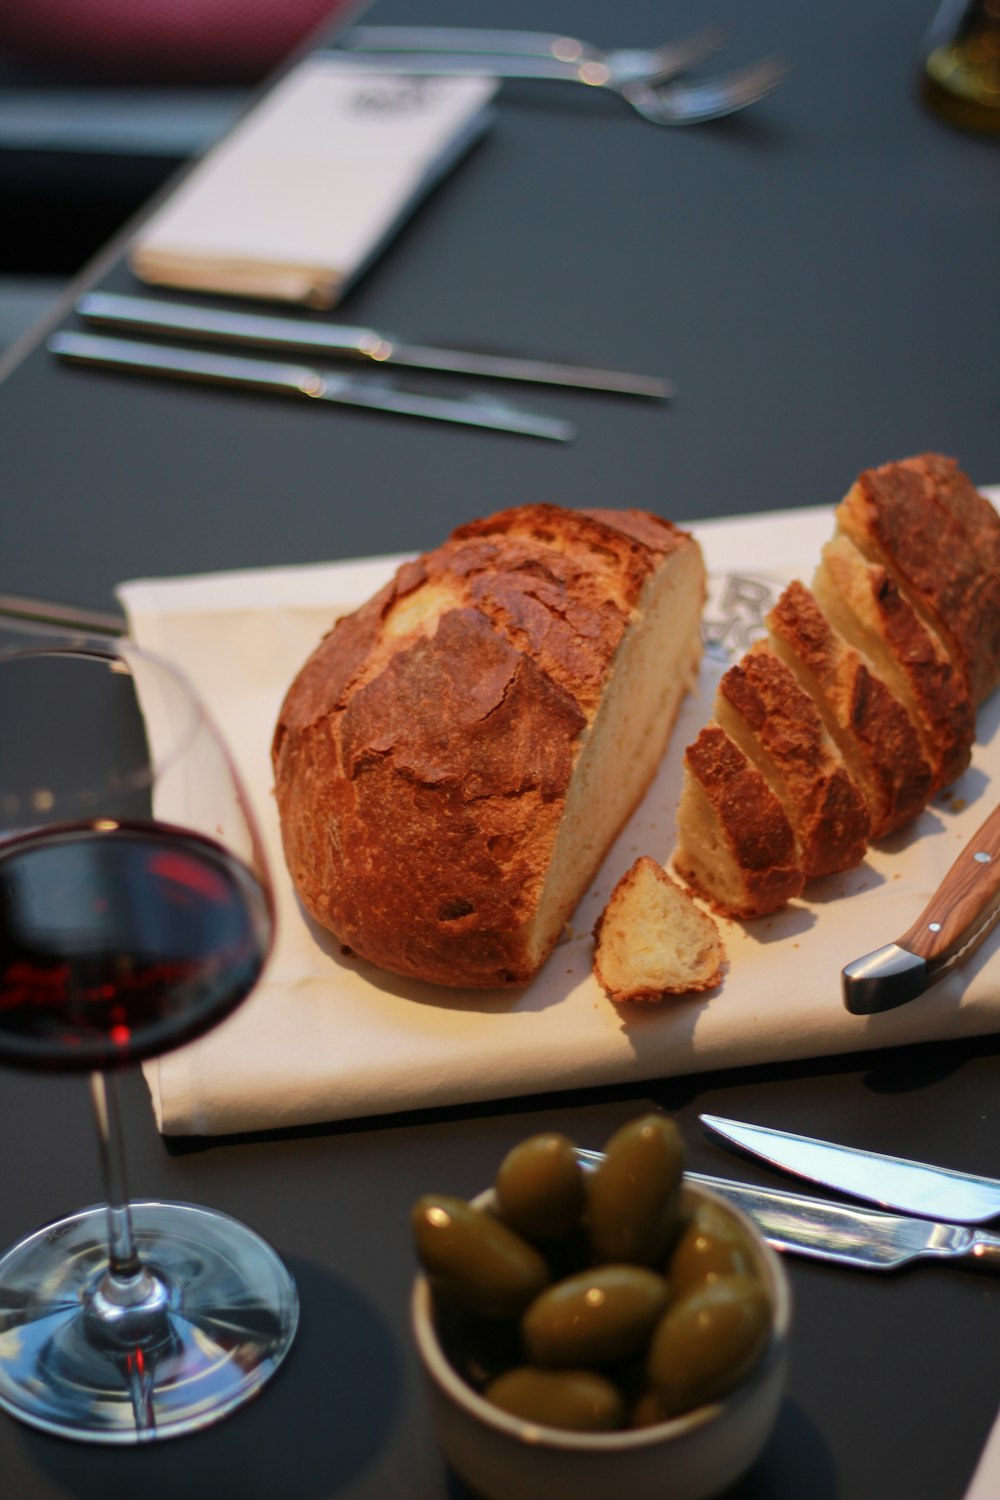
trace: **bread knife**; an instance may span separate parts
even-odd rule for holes
[[[1000,1180],[887,1155],[703,1113],[698,1117],[709,1129],[756,1158],[809,1181],[888,1208],[931,1218],[940,1216],[964,1224],[982,1223],[1000,1215]]]
[[[346,375],[296,364],[216,353],[73,332],[60,332],[49,338],[49,351],[69,361],[118,371],[183,379],[235,388],[292,395],[391,414],[431,419],[564,442],[575,436],[575,428],[566,421],[514,408],[503,401],[482,395],[446,397],[397,388],[382,377]]]
[[[665,399],[676,393],[666,379],[619,370],[482,351],[435,347],[402,340],[371,328],[248,313],[110,293],[89,293],[80,299],[76,310],[83,319],[95,325],[170,336],[184,335],[212,342],[319,356],[359,358],[377,366],[398,365],[446,373],[514,380]]]
[[[984,939],[1000,917],[1000,803],[966,845],[915,922],[901,938],[851,962],[842,971],[843,1005],[853,1014],[868,1016],[912,1001],[970,955]]]

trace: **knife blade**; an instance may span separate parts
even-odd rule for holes
[[[62,331],[49,338],[48,350],[69,361],[118,371],[199,381],[228,387],[280,393],[400,415],[432,419],[558,441],[569,441],[576,433],[571,423],[511,407],[506,402],[479,395],[467,397],[442,397],[393,387],[378,377],[345,375],[300,365],[219,354],[206,354],[199,350]]]
[[[854,1197],[928,1218],[942,1217],[963,1224],[983,1223],[1000,1214],[1000,1181],[874,1152],[703,1113],[698,1117],[704,1125],[750,1154],[778,1168]]]
[[[842,971],[843,1004],[852,1014],[869,1015],[912,1001],[976,950],[1000,917],[1000,803],[960,853],[920,916],[904,936],[848,964]]]
[[[745,1213],[760,1229],[767,1242],[777,1250],[867,1271],[895,1271],[919,1259],[966,1259],[985,1269],[1000,1271],[1000,1236],[977,1228],[837,1204],[809,1196],[766,1188],[687,1170],[683,1179],[702,1185]],[[578,1148],[576,1153],[586,1168],[593,1169],[604,1159],[601,1152]]]
[[[666,379],[618,370],[480,351],[436,347],[404,341],[371,328],[316,322],[203,307],[119,294],[90,293],[79,300],[76,311],[89,323],[148,333],[183,334],[214,342],[290,352],[365,359],[377,365],[393,364],[442,372],[564,386],[663,399],[675,395],[675,387]]]

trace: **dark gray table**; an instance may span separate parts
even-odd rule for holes
[[[710,15],[731,26],[733,64],[776,48],[796,63],[783,91],[745,117],[684,132],[654,129],[615,99],[541,84],[505,84],[492,132],[425,206],[342,307],[342,316],[424,336],[590,356],[674,377],[681,394],[669,408],[599,396],[536,393],[537,404],[577,420],[580,437],[570,448],[55,367],[39,336],[10,362],[0,399],[0,588],[109,607],[120,578],[366,555],[432,545],[459,521],[513,501],[643,505],[684,520],[836,501],[862,467],[930,447],[955,454],[978,482],[1000,481],[1000,310],[994,265],[1000,229],[997,143],[954,132],[923,113],[914,91],[916,57],[931,5],[901,0],[804,7],[791,0],[716,0]],[[405,1313],[413,1266],[405,1219],[412,1199],[427,1187],[469,1194],[485,1183],[506,1147],[534,1129],[557,1126],[590,1144],[651,1105],[678,1116],[696,1168],[763,1178],[704,1139],[695,1118],[703,1108],[996,1174],[1000,1043],[986,1039],[377,1119],[270,1136],[173,1144],[159,1140],[138,1078],[125,1091],[133,1191],[209,1203],[248,1220],[277,1242],[300,1280],[304,1323],[290,1362],[258,1403],[207,1433],[145,1452],[93,1452],[0,1420],[0,1494],[26,1500],[119,1495],[378,1500],[465,1496],[444,1470],[429,1430]],[[790,1261],[797,1307],[790,1387],[774,1442],[736,1494],[784,1500],[960,1500],[1000,1400],[998,1283],[971,1271],[924,1267],[883,1280]],[[4,1073],[0,1101],[4,1167],[0,1244],[95,1197],[99,1189],[82,1084]],[[654,14],[643,5],[482,0],[479,22],[567,29],[600,43],[651,42],[702,24],[703,7],[684,0]],[[430,0],[416,13],[401,0],[381,0],[370,20],[468,21],[457,0]],[[135,290],[117,244],[80,281]]]

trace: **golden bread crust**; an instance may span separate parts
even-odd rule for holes
[[[973,702],[979,705],[1000,681],[1000,517],[953,460],[938,454],[924,454],[864,471],[835,512],[838,525],[866,555],[886,568],[898,586],[928,619],[945,642],[957,666],[966,673]]]
[[[838,535],[823,548],[823,560],[813,582],[818,602],[841,633],[870,657],[875,667],[905,705],[920,736],[923,752],[932,769],[934,791],[953,782],[969,764],[975,733],[975,712],[964,671],[955,667],[943,646],[925,625],[881,564],[868,562],[847,535]]]
[[[932,772],[922,753],[919,738],[904,707],[882,680],[872,673],[859,654],[834,632],[807,586],[796,579],[784,591],[766,619],[774,647],[801,677],[867,798],[871,826],[869,838],[879,840],[916,816],[924,808],[932,790]]]
[[[580,750],[608,689],[623,642],[639,618],[647,584],[683,555],[685,569],[699,553],[692,539],[663,519],[626,512],[621,524],[550,505],[517,507],[459,528],[442,546],[398,570],[394,580],[360,610],[337,622],[292,683],[279,716],[272,747],[275,788],[287,864],[306,911],[353,952],[388,970],[450,986],[489,987],[523,984],[538,970],[560,933],[536,931],[538,909]],[[577,899],[592,879],[597,865],[571,874]],[[697,597],[688,628],[697,637]],[[617,825],[594,855],[599,864]]]
[[[699,789],[710,814],[713,846],[708,854],[704,828],[686,820],[685,812],[694,806],[693,799],[683,793],[678,823],[679,842],[673,861],[680,877],[722,914],[742,919],[762,916],[778,910],[801,891],[805,880],[798,860],[793,832],[782,806],[759,771],[718,724],[710,722],[684,754],[687,785]],[[719,893],[723,886],[728,890],[724,900]]]
[[[741,732],[734,735],[734,724],[725,726],[764,775],[783,804],[795,834],[803,873],[807,880],[852,868],[864,858],[871,825],[865,800],[830,741],[812,698],[800,687],[794,675],[766,643],[760,642],[721,677],[716,713],[728,706]]]

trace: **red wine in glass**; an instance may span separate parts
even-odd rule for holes
[[[253,991],[271,948],[274,917],[267,866],[256,825],[232,759],[193,690],[172,667],[123,641],[101,650],[73,648],[0,653],[0,720],[17,731],[0,736],[0,1067],[89,1074],[107,1202],[41,1227],[0,1255],[0,1407],[32,1426],[80,1440],[128,1445],[183,1434],[211,1423],[254,1396],[279,1368],[296,1333],[299,1303],[293,1280],[273,1248],[255,1232],[225,1214],[188,1204],[128,1200],[116,1081],[121,1069],[190,1042],[224,1020]]]
[[[244,865],[211,840],[168,825],[132,823],[107,825],[62,825],[21,836],[0,847],[0,1063],[54,1070],[109,1069],[155,1056],[196,1037],[227,1015],[254,987],[269,949],[271,918],[263,891]]]

